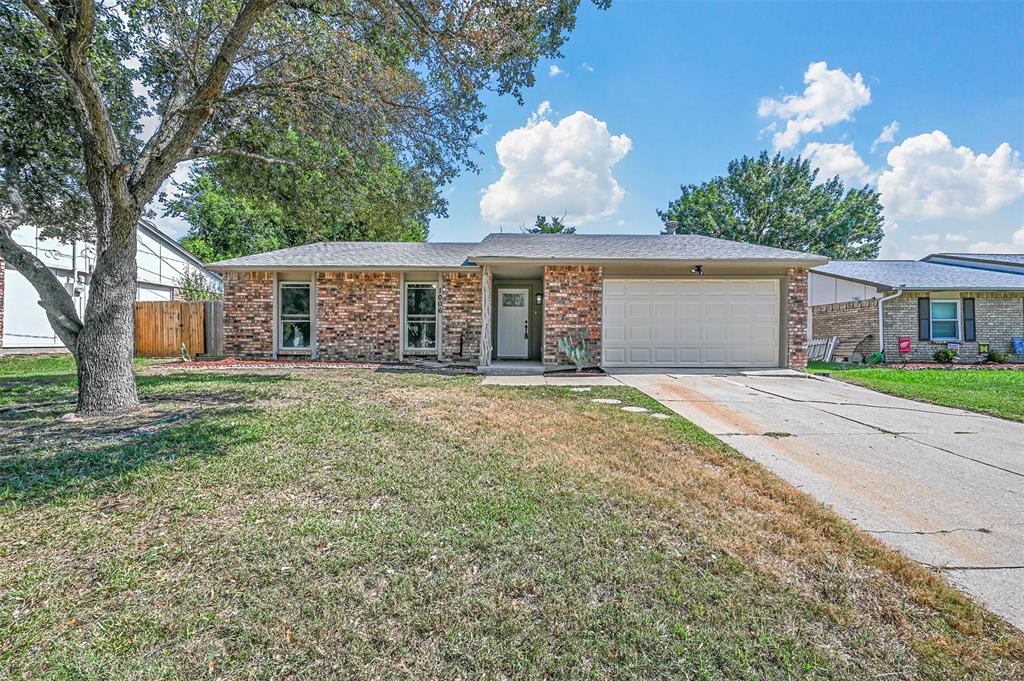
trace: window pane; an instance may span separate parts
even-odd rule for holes
[[[280,310],[282,315],[287,315],[308,316],[310,312],[310,290],[308,286],[297,287],[291,286],[285,286],[281,288],[281,305]]]
[[[957,320],[957,302],[931,302],[931,308],[932,318],[936,320]]]
[[[957,321],[941,321],[933,320],[932,325],[932,335],[933,339],[955,339],[957,336]]]
[[[412,349],[432,349],[436,348],[435,336],[436,330],[436,321],[409,321],[407,324],[407,338],[406,347]]]
[[[282,334],[281,347],[286,349],[289,348],[310,348],[310,322],[292,322],[286,321],[282,323]]]
[[[523,307],[525,304],[525,294],[521,293],[504,293],[502,296],[502,307]]]
[[[407,285],[406,315],[434,315],[436,311],[436,291],[434,285]]]

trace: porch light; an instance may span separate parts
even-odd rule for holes
[[[535,302],[537,305],[541,305],[542,303],[543,298],[543,294],[539,292],[535,294]]]

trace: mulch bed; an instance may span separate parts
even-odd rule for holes
[[[475,367],[466,366],[408,362],[404,363],[338,361],[303,360],[302,359],[254,360],[231,358],[214,360],[173,361],[159,364],[156,368],[191,369],[327,369],[368,369],[386,371],[442,371],[450,373],[476,373]]]
[[[1003,364],[997,363],[963,364],[941,364],[933,362],[929,363],[925,362],[909,362],[907,363],[884,363],[876,366],[887,368],[902,369],[914,371],[930,369],[951,370],[1013,370],[1024,371],[1024,363],[1007,363]]]

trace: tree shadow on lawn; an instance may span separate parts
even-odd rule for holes
[[[212,374],[174,374],[139,378],[142,406],[138,412],[66,423],[57,419],[70,408],[70,401],[22,405],[0,410],[0,500],[0,505],[44,504],[80,493],[98,494],[127,481],[149,465],[181,458],[219,456],[230,446],[250,443],[262,436],[260,398],[251,388],[281,383],[287,376],[220,375]]]

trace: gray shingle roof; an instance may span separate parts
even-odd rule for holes
[[[810,264],[827,262],[824,257],[806,253],[725,240],[699,235],[634,235],[612,234],[502,234],[490,234],[470,252],[470,259],[592,260],[679,260],[694,261],[717,260],[756,260],[801,262]]]
[[[467,254],[477,244],[469,243],[392,242],[320,242],[311,244],[262,253],[213,263],[209,267],[215,270],[249,270],[272,269],[334,268],[452,268],[473,265],[467,262]]]
[[[827,264],[813,268],[813,272],[830,275],[878,286],[884,289],[896,289],[925,291],[930,290],[1024,290],[1024,275],[1013,274],[919,261],[832,261]]]
[[[968,253],[934,253],[923,259],[926,261],[933,258],[953,258],[970,261],[996,263],[1001,263],[1024,266],[1024,254],[990,254]]]

